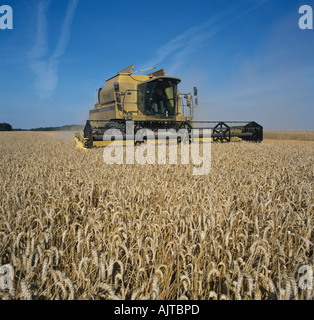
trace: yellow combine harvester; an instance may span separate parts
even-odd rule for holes
[[[96,100],[94,109],[90,110],[88,120],[82,134],[75,134],[75,140],[77,145],[87,149],[96,146],[105,146],[111,143],[111,136],[105,136],[108,129],[118,129],[122,134],[123,140],[126,140],[127,132],[127,122],[132,123],[134,134],[141,129],[149,129],[157,135],[159,129],[173,130],[177,132],[181,129],[186,129],[191,139],[193,139],[192,133],[193,129],[199,129],[201,139],[203,129],[212,129],[211,137],[213,141],[229,142],[236,140],[241,140],[259,142],[263,141],[263,128],[255,122],[231,121],[193,121],[194,108],[198,105],[197,90],[195,86],[193,94],[189,93],[181,94],[178,89],[178,84],[182,81],[178,78],[166,76],[164,69],[145,75],[139,75],[133,72],[134,66],[132,65],[119,72],[113,77],[107,80],[104,87],[100,88],[96,91]],[[142,137],[141,141],[133,141],[137,143],[144,142],[147,137]]]

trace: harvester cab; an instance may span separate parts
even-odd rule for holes
[[[263,132],[263,128],[254,122],[235,122],[236,126],[230,126],[231,123],[218,121],[194,121],[194,108],[198,105],[197,88],[194,87],[193,95],[190,93],[180,93],[178,89],[178,85],[181,81],[179,78],[167,76],[164,69],[159,70],[145,75],[138,75],[139,71],[133,72],[134,64],[117,73],[116,75],[108,79],[103,87],[97,89],[96,94],[95,105],[93,109],[89,111],[89,119],[86,124],[83,134],[76,134],[75,138],[77,145],[85,148],[91,148],[95,146],[104,146],[111,143],[111,137],[106,137],[105,133],[110,129],[117,129],[121,131],[123,137],[125,138],[126,134],[126,122],[131,120],[134,127],[134,133],[140,129],[150,129],[157,134],[159,129],[173,129],[177,131],[181,129],[187,129],[190,135],[193,129],[212,129],[212,139],[215,141],[231,141],[235,138],[250,141],[262,141]],[[151,69],[141,70],[144,71]]]

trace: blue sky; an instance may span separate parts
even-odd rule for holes
[[[299,30],[299,7],[306,4],[314,7],[314,0],[192,0],[127,1],[81,0],[14,0],[0,0],[0,5],[9,5],[13,7],[14,21],[13,30],[0,30],[0,122],[8,122],[15,128],[30,128],[44,126],[56,126],[68,124],[84,124],[88,117],[88,112],[94,105],[95,90],[104,84],[105,80],[131,64],[135,64],[135,70],[153,67],[165,69],[168,75],[182,78],[180,86],[182,92],[192,91],[193,85],[199,88],[199,105],[195,113],[196,120],[253,120],[263,125],[266,129],[314,129],[314,30]]]

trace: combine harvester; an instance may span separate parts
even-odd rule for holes
[[[149,69],[133,72],[133,65],[117,73],[114,77],[107,80],[104,87],[100,88],[96,91],[96,100],[94,109],[90,110],[89,115],[83,134],[76,133],[75,138],[77,146],[88,149],[99,146],[106,146],[112,143],[112,135],[105,136],[105,132],[110,129],[116,129],[120,130],[123,141],[129,140],[127,129],[127,123],[132,123],[134,134],[134,143],[140,143],[146,141],[148,137],[144,136],[137,141],[135,140],[136,132],[141,129],[149,129],[157,136],[158,130],[162,129],[177,132],[181,129],[185,129],[189,134],[189,139],[193,140],[193,129],[199,129],[199,139],[206,138],[202,134],[203,129],[211,129],[211,141],[228,142],[245,140],[243,141],[259,142],[263,141],[263,127],[253,121],[193,121],[194,108],[198,105],[197,88],[194,87],[193,97],[191,93],[179,93],[178,84],[182,81],[178,78],[166,76],[164,69],[145,75],[135,74]],[[173,136],[180,142],[177,134]]]

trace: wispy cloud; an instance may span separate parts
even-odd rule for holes
[[[261,0],[250,7],[245,7],[237,16],[234,12],[239,12],[238,4],[237,7],[229,7],[223,11],[216,14],[206,21],[198,25],[192,27],[184,31],[176,37],[157,49],[156,55],[151,59],[144,63],[142,67],[146,67],[157,66],[161,63],[167,64],[167,70],[169,74],[176,73],[182,66],[188,62],[192,55],[196,53],[209,39],[227,27],[251,13],[268,1],[269,0]]]
[[[50,98],[57,86],[58,80],[58,69],[61,58],[64,54],[68,45],[71,33],[71,29],[74,16],[79,0],[70,0],[62,26],[60,36],[55,51],[50,57],[46,57],[48,52],[47,41],[47,27],[48,23],[47,18],[47,13],[52,0],[38,2],[37,11],[37,23],[35,41],[33,48],[30,51],[28,56],[31,69],[32,69],[36,77],[35,84],[38,94],[41,99]]]
[[[288,14],[280,17],[268,28],[255,51],[247,59],[238,62],[237,70],[225,77],[224,84],[215,90],[203,95],[202,107],[197,110],[198,119],[217,119],[254,120],[261,124],[267,129],[313,129],[313,122],[314,112],[313,108],[314,94],[312,89],[314,85],[314,70],[313,63],[314,45],[311,39],[311,34],[299,31],[294,14]]]
[[[213,26],[219,17],[217,16],[203,23],[193,27],[186,30],[176,37],[160,47],[157,51],[154,57],[143,64],[143,67],[149,66],[149,67],[158,65],[169,58],[172,58],[174,54],[178,57],[177,62],[179,60],[182,61],[185,57],[189,55],[195,50],[193,47],[195,45],[206,35],[206,31],[209,27]]]

